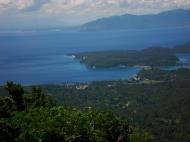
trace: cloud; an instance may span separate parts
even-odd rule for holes
[[[120,15],[125,13],[138,14],[142,14],[159,13],[159,12],[173,9],[182,8],[190,8],[190,0],[50,0],[49,2],[43,5],[42,6],[40,10],[44,15],[50,15],[48,16],[57,15],[63,15],[61,16],[65,18],[70,20],[67,20],[72,22],[81,21],[87,21],[92,20],[98,18],[111,16],[116,15]],[[78,20],[73,20],[76,19]]]
[[[85,13],[90,14],[87,12],[92,12],[94,11],[98,13],[98,12],[102,12],[102,13],[106,12],[106,14],[108,13],[112,13],[116,12],[118,13],[126,11],[129,11],[134,13],[138,13],[140,9],[141,13],[138,14],[152,12],[158,12],[169,9],[178,8],[190,8],[190,0],[50,0],[50,2],[46,4],[42,7],[43,12],[50,14],[67,13],[75,13],[76,11],[76,14],[81,13]]]
[[[39,11],[44,14],[48,15],[61,14],[70,15],[72,14],[82,16],[80,15],[86,16],[90,16],[94,17],[94,15],[99,16],[107,16],[125,13],[128,12],[138,14],[152,13],[156,13],[162,11],[177,8],[190,8],[190,0],[0,0],[0,9],[4,9],[8,10],[15,9],[22,11],[28,12],[35,11]]]
[[[79,24],[102,17],[106,17],[115,15],[119,15],[127,13],[136,14],[148,14],[157,13],[168,10],[175,9],[190,9],[190,0],[0,0],[0,19],[2,19],[2,16],[7,17],[12,16],[9,21],[10,21],[12,17],[20,18],[23,23],[29,19],[26,17],[30,17],[30,19],[48,19],[50,22],[62,25],[61,24],[66,22],[68,24]],[[48,21],[44,21],[45,25]],[[0,25],[1,27],[1,20]],[[9,18],[4,18],[7,19]]]
[[[0,11],[6,11],[10,12],[8,11],[13,11],[13,9],[22,10],[27,8],[34,4],[34,0],[0,0]]]
[[[40,10],[46,14],[73,14],[81,16],[82,15],[87,16],[91,14],[91,16],[107,16],[125,13],[128,12],[137,14],[154,13],[160,12],[166,10],[177,8],[190,8],[190,0],[50,0],[49,3],[44,4]]]
[[[10,0],[0,0],[0,5],[5,5],[10,3],[12,1]]]
[[[35,1],[33,0],[18,0],[16,3],[17,8],[20,10],[22,10],[32,6],[33,4],[34,6]]]
[[[39,10],[42,6],[44,4],[49,2],[49,0],[0,0],[0,10],[10,10],[10,11],[14,9],[15,11],[15,9],[19,11],[26,11],[24,12]]]
[[[25,11],[28,12],[36,11],[40,10],[41,7],[45,4],[49,2],[51,0],[33,0],[33,2],[29,7],[25,8]]]
[[[115,12],[117,13],[115,14],[129,11],[135,13],[139,13],[137,12],[142,11],[138,14],[152,12],[157,12],[169,9],[178,8],[190,8],[190,0],[0,0],[0,7],[1,9],[10,8],[15,8],[19,10],[30,9],[34,11],[36,10],[40,10],[46,14],[51,14],[68,13],[75,13],[80,15],[80,13],[84,14],[88,14],[92,12],[93,13],[97,12],[97,13],[101,12],[106,14],[110,13],[110,14]]]
[[[0,0],[0,12],[5,11],[3,10],[9,9],[10,6],[12,2],[12,0]]]

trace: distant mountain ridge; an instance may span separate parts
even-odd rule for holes
[[[127,14],[120,16],[114,16],[106,18],[99,19],[91,22],[89,22],[81,26],[80,29],[82,31],[87,31],[106,30],[112,30],[131,29],[141,29],[160,28],[175,27],[190,26],[190,10],[189,10],[177,9],[179,10],[174,10],[163,12],[158,14],[146,15],[135,15]]]

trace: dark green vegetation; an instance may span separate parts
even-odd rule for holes
[[[125,117],[127,117],[130,122],[132,122],[142,129],[144,129],[150,133],[153,137],[153,142],[186,142],[190,141],[190,102],[190,70],[186,69],[181,69],[174,71],[162,71],[158,69],[152,69],[148,70],[144,70],[140,72],[136,79],[129,81],[112,81],[96,82],[88,84],[74,84],[52,85],[47,85],[41,86],[45,91],[49,95],[50,95],[60,104],[71,107],[76,108],[76,107],[80,108],[91,107],[104,110],[112,110],[116,114]]]
[[[187,44],[179,45],[178,45],[173,49],[175,53],[190,53],[190,43],[185,43]]]
[[[87,83],[82,84],[78,83],[54,85],[29,86],[23,87],[12,82],[7,82],[4,87],[0,87],[0,141],[4,142],[21,141],[36,142],[38,141],[47,142],[117,142],[121,141],[128,142],[189,142],[190,140],[190,93],[190,70],[182,68],[177,70],[169,71],[149,67],[144,69],[136,76],[128,81],[107,81]],[[151,53],[160,55],[166,53],[172,56],[177,53],[189,52],[189,44],[178,46],[172,49],[158,48],[151,48],[140,51],[128,51],[128,53],[133,54],[136,52],[142,52],[147,54]],[[121,52],[118,58],[125,55],[127,53]],[[52,99],[56,100],[56,104]]]
[[[78,60],[79,59],[82,63],[85,63],[88,67],[93,68],[101,68],[118,67],[133,66],[137,65],[142,66],[170,66],[174,65],[179,64],[179,60],[176,56],[177,53],[184,53],[182,52],[189,53],[190,51],[190,43],[188,43],[183,45],[177,46],[174,48],[167,48],[155,47],[149,48],[139,51],[122,50],[118,51],[110,51],[92,52],[78,53],[74,54]]]
[[[190,70],[188,69],[181,68],[177,70],[168,71],[166,70],[161,70],[157,68],[153,68],[151,69],[145,69],[140,72],[137,77],[137,79],[138,79],[142,81],[143,80],[148,80],[165,81],[169,81],[182,80],[186,81],[184,80],[190,81]]]
[[[41,88],[34,86],[23,96],[24,90],[22,86],[18,84],[14,84],[13,82],[7,82],[4,88],[8,91],[4,95],[0,97],[0,142],[12,142],[16,141],[23,142],[85,142],[127,142],[147,142],[152,139],[152,136],[144,131],[136,128],[124,118],[118,117],[112,113],[108,111],[97,111],[90,107],[75,108],[75,107],[70,108],[56,105],[49,96],[45,96]],[[10,96],[5,95],[9,92]],[[0,92],[3,93],[6,91],[1,88],[4,92]]]
[[[176,27],[189,26],[190,24],[190,11],[188,10],[174,10],[165,12],[155,15],[132,15],[128,14],[120,16],[114,16],[106,18],[98,19],[98,20],[87,23],[80,27],[80,30],[84,31],[88,31],[107,30],[114,30],[133,29],[146,29],[159,28]]]

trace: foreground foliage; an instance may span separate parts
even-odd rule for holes
[[[130,123],[125,119],[118,117],[109,111],[97,111],[90,107],[86,107],[81,109],[73,108],[69,108],[62,106],[57,106],[49,97],[44,95],[41,88],[37,87],[32,87],[32,91],[26,95],[22,97],[23,91],[22,85],[14,84],[13,82],[9,82],[6,84],[6,88],[10,93],[11,97],[0,97],[0,141],[5,142],[12,142],[16,141],[25,142],[39,142],[37,141],[46,142],[124,142],[144,142],[148,141],[152,139],[151,135],[141,130],[136,128]],[[22,109],[18,109],[18,102],[22,101]],[[18,101],[17,97],[22,98],[24,99]],[[10,92],[10,88],[14,88],[13,91]],[[8,87],[7,89],[7,85],[11,85]]]

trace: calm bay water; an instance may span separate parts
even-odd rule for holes
[[[76,60],[71,57],[62,55],[64,56],[44,56],[37,59],[39,60],[35,60],[29,61],[24,60],[21,62],[17,63],[13,63],[13,64],[9,66],[5,65],[1,71],[2,72],[1,76],[1,80],[13,80],[17,82],[21,82],[26,84],[30,84],[51,83],[74,82],[84,82],[97,80],[124,79],[128,79],[132,76],[136,74],[141,69],[139,68],[117,69],[92,70],[88,69],[85,65],[81,64]]]
[[[175,29],[139,30],[129,31],[96,32],[89,33],[73,32],[61,33],[63,32],[39,33],[34,33],[10,34],[0,34],[0,84],[1,84],[8,80],[12,80],[20,83],[27,84],[61,83],[66,82],[85,82],[99,80],[105,80],[128,79],[130,78],[139,72],[140,68],[136,67],[129,68],[125,69],[120,68],[108,69],[101,69],[91,70],[85,67],[85,65],[81,64],[76,60],[66,55],[67,53],[87,51],[107,50],[114,49],[140,49],[152,46],[166,46],[172,47],[172,46],[190,41],[190,28],[179,28]],[[182,56],[181,59],[185,62],[189,62],[189,56]]]

